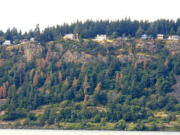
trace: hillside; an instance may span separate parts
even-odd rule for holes
[[[180,79],[180,41],[161,40],[119,39],[114,39],[102,42],[97,42],[90,39],[80,39],[80,41],[64,40],[60,37],[55,40],[41,43],[33,43],[19,44],[7,47],[0,46],[0,128],[8,127],[15,128],[50,128],[73,129],[105,129],[128,130],[180,130],[180,91],[179,87]]]

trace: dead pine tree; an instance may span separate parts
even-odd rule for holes
[[[101,86],[101,82],[99,82],[96,87],[95,90],[95,91],[100,92]]]
[[[77,80],[75,76],[73,80],[72,86],[75,87],[77,86]]]
[[[86,74],[83,84],[84,94],[87,94],[87,89],[90,87],[87,81],[87,76]]]
[[[44,58],[39,58],[41,59],[36,59],[36,62],[38,71],[42,70],[45,66],[46,64],[46,62]]]
[[[48,49],[45,60],[47,64],[48,61],[49,63],[50,57],[51,48],[49,46]]]
[[[64,83],[65,87],[68,87],[69,86],[69,82],[67,77]]]
[[[18,70],[20,74],[20,79],[19,80],[21,86],[22,84],[22,80],[23,78],[22,77],[25,70],[25,65],[22,61],[21,59],[20,62],[18,65]]]
[[[63,82],[62,81],[62,73],[60,71],[58,77],[59,83]]]
[[[83,101],[85,108],[87,105],[88,99],[88,95],[86,93],[84,97],[84,103]]]
[[[39,76],[37,70],[33,78],[33,84],[36,86],[38,84]]]
[[[145,60],[144,58],[143,66],[144,70],[146,70],[147,62],[146,58]]]
[[[168,67],[169,62],[167,58],[166,61],[164,63],[165,66]]]
[[[138,64],[136,61],[134,64],[134,69],[136,69]]]
[[[0,98],[5,98],[7,94],[6,93],[8,85],[8,81],[4,83],[3,84],[0,88]]]
[[[52,76],[54,76],[52,74],[52,70],[47,77],[45,83],[46,85],[50,84]]]
[[[84,63],[83,65],[82,63],[81,69],[81,73],[84,73],[85,67]]]
[[[120,77],[119,73],[116,73],[116,81],[118,81]]]

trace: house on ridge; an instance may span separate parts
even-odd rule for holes
[[[9,40],[5,40],[3,43],[3,45],[7,46],[11,45],[11,41]]]
[[[105,35],[97,35],[95,39],[95,40],[100,41],[107,40],[107,36]]]
[[[78,33],[74,34],[70,33],[72,34],[65,34],[63,38],[63,39],[68,40],[66,39],[73,40],[78,40]]]

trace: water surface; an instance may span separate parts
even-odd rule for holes
[[[148,132],[131,131],[96,131],[92,130],[94,131],[86,130],[34,130],[18,129],[0,129],[0,135],[180,135],[180,132],[150,132],[146,131]]]

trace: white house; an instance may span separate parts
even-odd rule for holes
[[[64,39],[77,40],[78,40],[78,34],[77,33],[75,34],[64,34],[66,35],[62,38]]]
[[[35,42],[35,38],[31,37],[33,38],[30,38],[30,42]]]
[[[144,34],[141,36],[141,39],[145,40],[149,39],[153,39],[154,38],[150,35]]]
[[[162,34],[157,34],[157,39],[161,39],[160,40],[164,39],[164,35]]]
[[[172,35],[167,38],[170,40],[180,40],[180,36],[176,35]]]
[[[107,36],[105,35],[97,35],[95,39],[95,40],[100,41],[107,40]]]
[[[4,45],[6,46],[11,45],[11,41],[9,40],[5,40],[3,44]]]
[[[144,40],[148,39],[148,35],[147,34],[143,34],[141,37],[141,39],[145,39]]]

